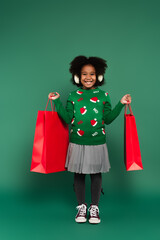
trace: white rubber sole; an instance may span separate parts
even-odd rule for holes
[[[87,219],[83,217],[79,217],[74,220],[78,223],[82,223],[87,221]]]
[[[101,220],[97,218],[90,218],[89,221],[89,223],[93,224],[97,224],[101,222]]]

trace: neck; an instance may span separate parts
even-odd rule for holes
[[[95,87],[89,88],[82,87],[82,89],[86,90],[95,89]]]

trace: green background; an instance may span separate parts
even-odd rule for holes
[[[160,232],[158,228],[160,221],[159,217],[160,211],[159,204],[160,200],[159,173],[160,166],[159,159],[159,122],[160,118],[158,97],[159,93],[159,73],[160,33],[159,29],[160,19],[159,11],[160,1],[150,0],[123,0],[75,1],[55,0],[9,1],[1,1],[0,12],[1,19],[0,42],[0,81],[1,131],[0,145],[1,149],[0,162],[0,204],[1,208],[0,219],[0,237],[5,240],[20,239],[51,239],[55,238],[66,239],[98,239],[160,239]],[[101,197],[99,206],[100,210],[101,224],[94,226],[88,223],[80,225],[74,222],[77,204],[75,194],[73,190],[73,173],[63,172],[46,175],[30,172],[34,134],[37,115],[38,110],[45,110],[49,92],[56,91],[60,93],[64,107],[70,91],[77,89],[70,81],[69,64],[77,55],[96,56],[101,57],[107,60],[108,68],[105,75],[106,83],[101,89],[109,91],[113,107],[128,92],[132,97],[132,108],[136,121],[144,170],[138,171],[126,172],[123,160],[124,109],[112,124],[106,127],[108,148],[111,166],[110,172],[103,175],[103,185],[104,193]],[[90,205],[90,177],[86,176],[86,202]]]

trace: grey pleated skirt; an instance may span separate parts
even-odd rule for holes
[[[97,145],[81,145],[73,143],[70,142],[68,148],[65,166],[66,167],[68,171],[78,173],[89,174],[102,172],[100,173],[108,172],[111,166],[109,160],[108,151],[106,143],[105,144]]]

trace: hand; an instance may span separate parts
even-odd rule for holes
[[[131,98],[130,94],[125,94],[127,95],[124,95],[120,101],[122,104],[130,104],[131,102]]]
[[[55,92],[51,92],[53,93],[49,93],[48,98],[54,100],[60,97],[60,95],[57,91],[55,95]]]

